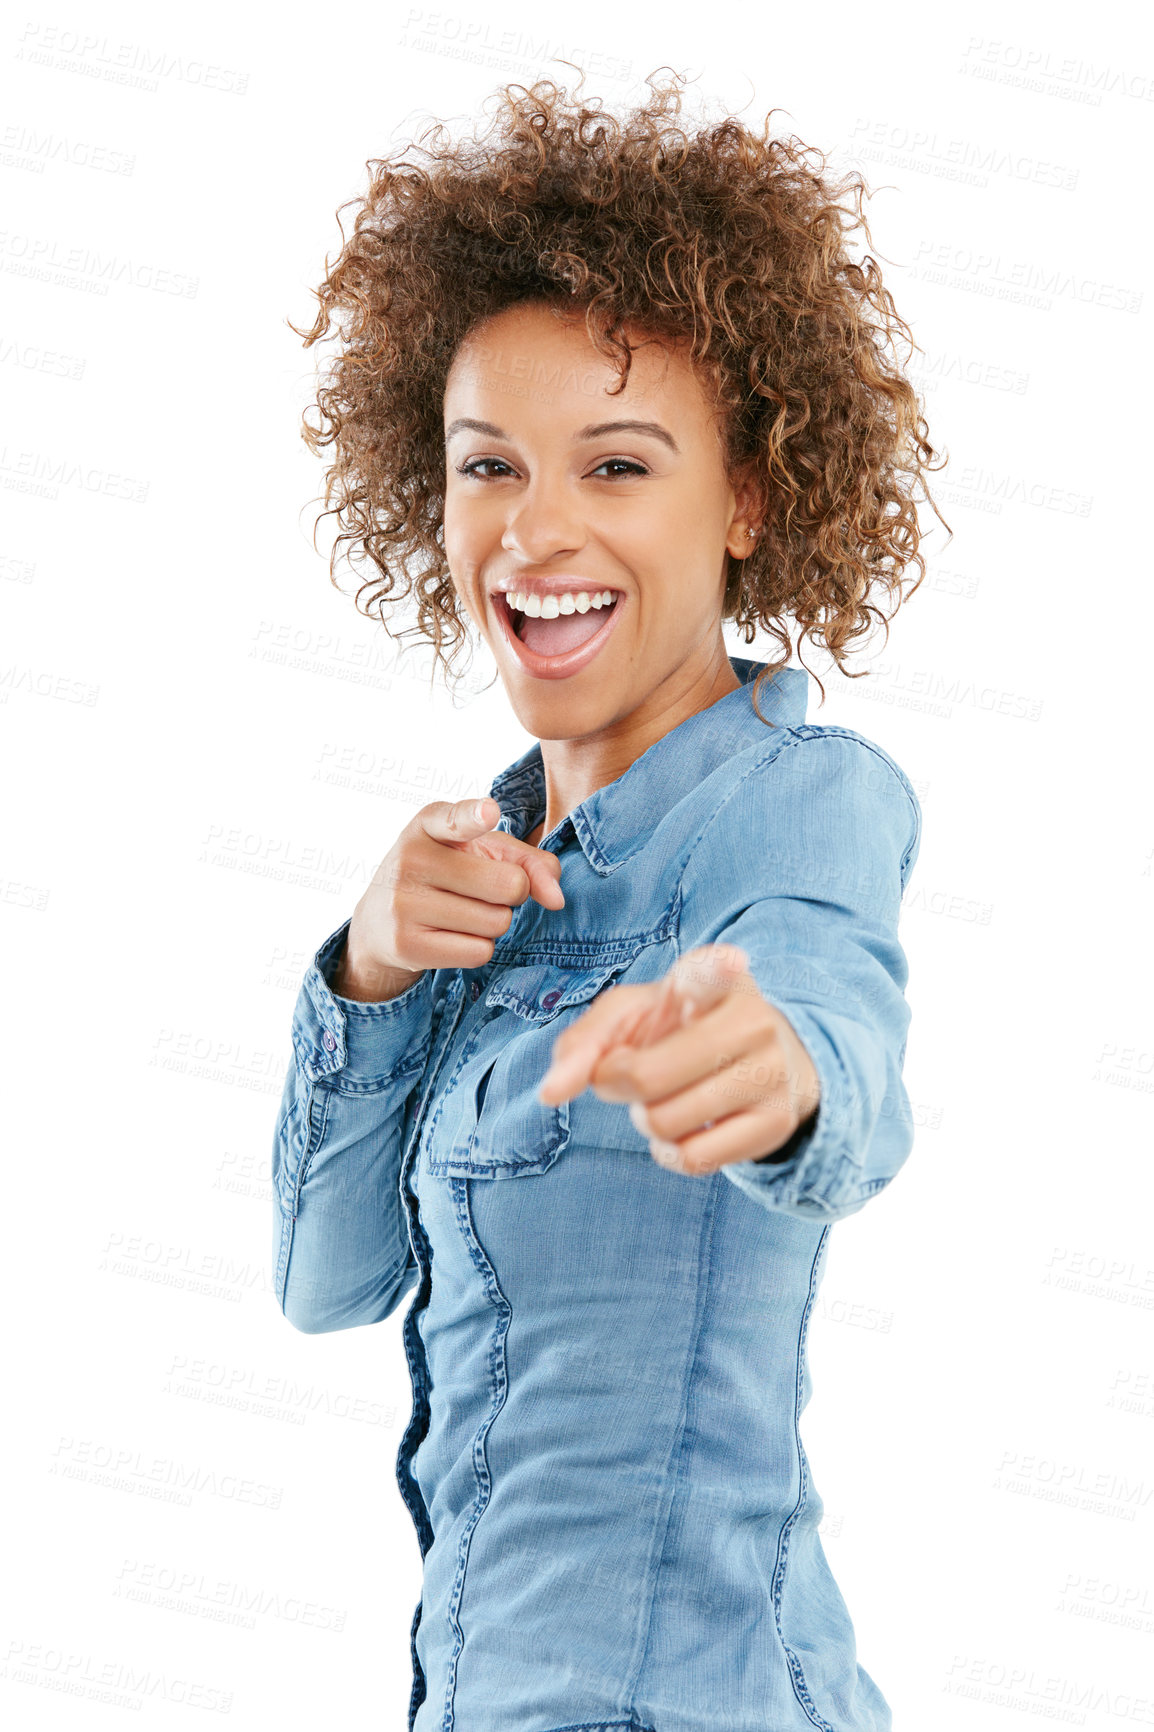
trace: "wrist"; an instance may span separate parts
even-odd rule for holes
[[[334,995],[357,1002],[382,1002],[397,997],[420,977],[424,970],[406,970],[366,957],[352,949],[348,937],[335,959],[329,984]]]

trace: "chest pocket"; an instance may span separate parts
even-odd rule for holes
[[[572,1100],[549,1106],[539,1100],[537,1091],[550,1062],[556,1037],[596,996],[630,972],[646,942],[626,940],[599,955],[596,965],[569,967],[552,960],[505,967],[491,982],[475,1026],[470,1030],[427,1122],[422,1136],[424,1165],[432,1175],[497,1179],[541,1174],[557,1161],[570,1141]]]

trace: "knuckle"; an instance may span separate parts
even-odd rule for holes
[[[645,1119],[650,1131],[660,1139],[666,1141],[672,1140],[676,1127],[673,1121],[673,1116],[667,1107],[645,1103],[644,1107]]]
[[[626,1046],[616,1046],[606,1053],[604,1062],[616,1078],[626,1079],[630,1081],[637,1081],[641,1073],[641,1062],[644,1056],[634,1048]]]
[[[503,869],[500,875],[501,892],[503,899],[510,903],[523,901],[529,893],[529,883],[527,875],[521,867],[511,864],[507,869]]]
[[[634,1046],[631,1042],[621,1048],[624,1063],[628,1073],[637,1083],[655,1097],[669,1094],[674,1087],[681,1088],[684,1084],[667,1082],[661,1087],[667,1063],[653,1048],[646,1046]]]

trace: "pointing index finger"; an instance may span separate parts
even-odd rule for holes
[[[584,1092],[605,1053],[620,1045],[644,1046],[661,1040],[696,1014],[718,1002],[731,990],[735,977],[748,968],[748,954],[738,946],[715,943],[687,952],[661,980],[643,985],[617,985],[596,1002],[574,1023],[557,1037],[550,1065],[538,1089],[538,1099],[551,1106]]]
[[[433,840],[460,848],[471,845],[490,856],[520,867],[529,881],[529,894],[545,908],[556,911],[566,904],[560,884],[561,864],[556,856],[495,827],[502,815],[501,806],[492,796],[437,804],[419,815],[424,829]]]
[[[550,1065],[539,1086],[538,1097],[544,1105],[556,1105],[584,1091],[602,1057],[615,1046],[629,1042],[643,1025],[660,991],[660,983],[611,986],[603,996],[594,1001],[577,1020],[556,1038]]]

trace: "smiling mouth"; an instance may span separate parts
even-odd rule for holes
[[[504,593],[498,592],[494,597],[496,604],[505,611],[513,635],[533,653],[545,657],[561,656],[579,648],[596,636],[617,607],[619,596],[616,592],[611,604],[588,608],[584,614],[578,611],[549,618],[528,615],[512,605]]]
[[[490,598],[505,638],[520,664],[532,678],[548,681],[567,679],[582,672],[602,651],[611,638],[624,606],[624,597],[617,591],[611,604],[549,619],[525,614],[512,606],[506,594],[495,590]]]

